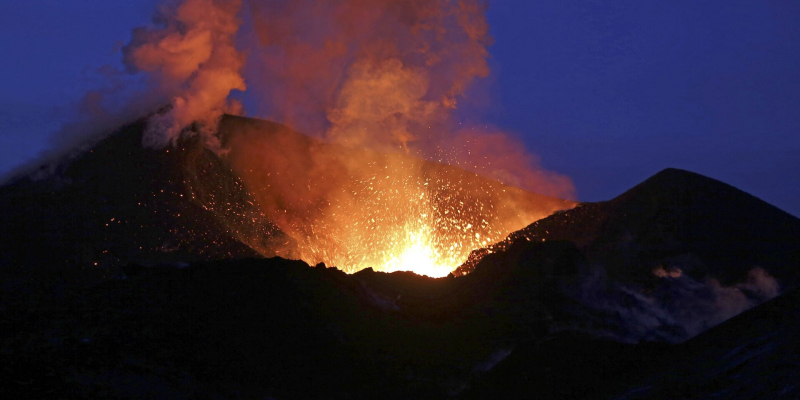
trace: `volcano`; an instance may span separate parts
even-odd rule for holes
[[[294,149],[298,154],[345,154],[356,158],[358,150],[333,148],[275,123],[226,116],[221,122],[220,139],[230,153],[221,156],[203,147],[200,137],[186,139],[167,151],[142,148],[145,120],[127,126],[61,164],[51,173],[18,178],[1,189],[3,239],[0,322],[7,333],[0,349],[3,391],[19,398],[521,398],[570,399],[704,397],[719,393],[727,398],[775,397],[796,394],[798,332],[792,318],[800,305],[795,288],[800,277],[800,220],[724,183],[686,171],[667,169],[609,202],[578,204],[522,191],[453,167],[407,160],[406,155],[367,155],[376,167],[409,163],[426,178],[421,183],[432,200],[489,204],[530,219],[506,238],[479,248],[454,274],[437,279],[401,271],[388,273],[369,268],[349,271],[271,256],[301,257],[310,240],[304,219],[318,210],[316,202],[295,203],[292,196],[268,190],[283,166],[279,162],[253,163],[254,154],[236,143],[263,143],[252,148]],[[302,173],[295,186],[310,186],[316,176],[333,177],[327,169],[321,175]],[[296,168],[316,172],[311,161]],[[364,180],[346,180],[352,189]],[[735,382],[755,382],[748,390]],[[312,212],[279,218],[298,210]]]
[[[352,224],[366,226],[387,236],[406,220],[384,218],[387,207],[398,208],[397,202],[410,203],[409,199],[390,193],[398,188],[430,197],[443,229],[475,226],[461,235],[471,247],[461,249],[464,259],[470,250],[499,239],[530,221],[573,206],[577,203],[535,194],[487,179],[461,169],[398,155],[387,155],[329,145],[275,123],[226,115],[220,122],[219,136],[227,149],[222,157],[207,149],[199,135],[182,140],[174,147],[164,150],[146,149],[141,144],[147,122],[143,119],[123,127],[85,151],[7,183],[0,190],[0,205],[6,210],[16,210],[0,216],[4,239],[0,252],[3,263],[21,268],[66,265],[72,268],[117,267],[133,263],[145,265],[231,258],[280,256],[303,259],[311,263],[325,262],[347,269],[351,250],[335,252],[346,244],[329,238],[359,231]],[[363,191],[370,187],[370,202],[338,201],[341,216],[358,209],[361,220],[313,222],[320,217],[321,203],[327,206],[340,197],[339,192]],[[345,164],[358,156],[370,166],[360,182]],[[416,177],[420,182],[400,181],[384,171],[389,169]],[[375,235],[352,236],[359,244],[377,245]],[[455,203],[474,205],[475,210],[451,206]],[[453,256],[453,270],[462,260]],[[308,251],[311,246],[324,248],[320,251]],[[384,194],[372,188],[383,185]],[[383,196],[383,202],[371,200]]]

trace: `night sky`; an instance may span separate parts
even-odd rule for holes
[[[493,75],[474,89],[484,121],[520,136],[546,167],[573,178],[580,201],[608,200],[665,167],[676,167],[695,171],[734,185],[796,215],[800,215],[800,29],[800,1],[679,0],[549,1],[493,0],[488,15],[495,44],[491,47]],[[73,114],[77,102],[86,91],[101,84],[93,70],[105,64],[120,65],[119,45],[129,40],[131,28],[148,23],[158,1],[86,0],[78,1],[30,0],[0,3],[0,173],[32,158],[47,145],[49,135]],[[466,103],[463,118],[474,118],[474,104]]]

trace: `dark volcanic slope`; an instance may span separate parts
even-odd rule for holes
[[[519,241],[561,240],[575,243],[591,262],[603,265],[611,275],[625,281],[646,281],[652,279],[652,270],[657,267],[676,268],[696,278],[713,277],[727,284],[744,281],[752,268],[761,266],[787,286],[796,286],[800,275],[800,219],[731,186],[695,173],[676,169],[666,169],[612,200],[598,203],[584,203],[574,209],[557,213],[513,234],[500,247]],[[466,270],[475,263],[467,263]]]
[[[126,269],[127,279],[109,280],[92,287],[70,287],[55,291],[36,290],[35,283],[4,284],[0,322],[7,334],[0,346],[0,392],[16,398],[271,398],[288,399],[323,398],[509,398],[569,399],[646,398],[705,398],[712,394],[724,394],[725,398],[772,398],[779,393],[796,393],[797,366],[797,291],[766,304],[682,345],[648,342],[628,344],[564,327],[584,319],[606,318],[605,324],[624,326],[565,295],[565,287],[582,280],[585,264],[565,242],[531,243],[534,256],[521,263],[481,263],[473,274],[457,278],[430,279],[409,273],[380,274],[367,270],[350,276],[332,268],[311,268],[302,262],[277,259],[224,261],[194,264],[185,268],[161,267]]]
[[[146,121],[140,120],[121,129],[97,144],[90,150],[63,164],[60,169],[39,179],[20,178],[0,188],[0,260],[3,270],[69,266],[82,268],[101,267],[98,273],[109,273],[108,266],[122,265],[131,261],[146,263],[255,256],[256,252],[234,239],[236,232],[230,232],[208,209],[217,203],[233,203],[225,210],[242,218],[259,217],[258,228],[266,238],[280,237],[280,233],[265,218],[246,207],[248,198],[234,174],[196,140],[187,140],[169,151],[157,151],[143,148],[141,142]],[[219,192],[197,199],[187,178],[187,167],[199,172],[199,179],[213,180]]]

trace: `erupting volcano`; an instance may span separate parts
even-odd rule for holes
[[[284,232],[294,239],[294,248],[264,249],[256,245],[250,246],[265,255],[274,254],[301,259],[313,265],[322,262],[349,272],[370,268],[380,271],[411,271],[434,277],[445,276],[464,262],[471,251],[499,241],[511,232],[556,211],[572,207],[574,203],[527,192],[452,166],[425,161],[401,154],[382,153],[330,144],[301,135],[279,125],[227,116],[223,121],[220,138],[227,151],[224,158],[241,179],[259,209]],[[204,192],[217,182],[195,179],[196,190]]]
[[[352,273],[369,267],[381,271],[411,271],[434,277],[444,277],[464,262],[470,252],[503,239],[506,235],[558,210],[572,207],[573,186],[568,178],[539,168],[537,160],[513,136],[457,114],[459,102],[468,98],[473,82],[488,75],[487,46],[491,43],[485,18],[486,4],[480,0],[404,1],[394,0],[366,1],[357,0],[280,2],[227,0],[186,0],[161,8],[152,25],[134,30],[131,41],[122,49],[126,72],[145,77],[150,90],[171,103],[148,116],[140,143],[161,152],[181,146],[203,146],[208,150],[198,158],[215,157],[237,186],[215,181],[202,164],[186,159],[182,178],[194,198],[245,245],[263,256],[277,255],[333,266]],[[259,100],[265,115],[287,126],[247,121],[224,113],[242,114],[243,110],[236,93],[244,93]],[[267,234],[276,228],[291,240],[280,245]],[[114,94],[99,92],[92,97],[101,102]],[[286,126],[305,131],[310,137],[296,133]],[[244,218],[242,209],[259,217]],[[148,103],[134,96],[131,104]],[[238,32],[249,23],[251,32]],[[261,229],[267,219],[271,227]]]
[[[17,170],[0,187],[0,327],[9,332],[0,341],[0,392],[14,398],[338,398],[467,399],[539,397],[545,399],[766,398],[800,396],[800,325],[800,219],[722,182],[670,167],[609,201],[577,203],[571,178],[545,169],[518,136],[483,121],[481,110],[489,103],[489,32],[486,0],[164,0],[150,24],[136,29],[121,47],[122,64],[101,69],[107,86],[87,94],[81,106],[85,119],[64,127],[59,136],[67,141],[30,168]]]

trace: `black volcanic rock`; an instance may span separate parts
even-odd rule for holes
[[[246,398],[272,396],[279,398],[442,398],[461,390],[477,366],[492,365],[495,354],[513,345],[514,338],[548,330],[543,306],[518,308],[507,314],[503,285],[493,284],[485,286],[472,277],[460,279],[432,279],[408,273],[387,274],[365,271],[349,276],[336,269],[311,268],[302,262],[277,259],[198,263],[184,268],[160,266],[143,268],[135,278],[106,281],[94,287],[68,287],[58,295],[28,293],[32,287],[7,286],[1,295],[4,308],[0,321],[8,330],[0,352],[3,369],[0,385],[11,395],[25,395],[38,398],[59,398],[66,392],[77,398],[128,398],[172,393],[191,398]],[[531,306],[537,301],[525,291],[516,293]]]
[[[534,392],[539,399],[605,399],[628,400],[669,399],[794,399],[800,397],[800,346],[800,291],[795,290],[743,313],[680,345],[670,346],[656,343],[626,344],[566,332],[534,344],[524,343],[492,370],[476,379],[458,398],[469,399],[497,398],[504,399],[526,398]]]
[[[350,276],[332,268],[313,268],[301,262],[280,259],[219,261],[185,266],[141,266],[133,278],[106,281],[92,287],[72,286],[55,293],[36,288],[36,283],[2,282],[0,323],[8,332],[0,349],[0,391],[15,397],[72,398],[247,398],[267,396],[286,399],[329,398],[524,398],[535,392],[540,399],[598,399],[629,392],[641,393],[640,398],[664,398],[659,394],[714,393],[714,379],[744,379],[726,366],[746,365],[747,377],[768,392],[770,382],[789,382],[797,332],[795,320],[796,294],[776,299],[779,308],[760,307],[677,347],[661,342],[624,343],[567,327],[604,316],[570,297],[562,288],[582,279],[586,262],[575,256],[575,246],[565,242],[535,243],[519,264],[499,263],[459,278],[432,279],[408,273],[383,273],[366,270]],[[571,274],[556,274],[556,265],[575,264]],[[676,392],[674,379],[690,389]],[[747,315],[765,316],[739,322]],[[773,355],[759,359],[764,350]]]
[[[554,316],[549,333],[532,342],[523,341],[492,370],[475,378],[460,398],[524,398],[534,392],[539,398],[639,399],[688,398],[795,398],[797,389],[796,342],[800,338],[794,318],[800,304],[797,290],[748,311],[744,311],[777,294],[775,281],[766,277],[764,270],[776,277],[786,291],[798,284],[800,220],[752,196],[717,181],[689,172],[669,168],[609,202],[585,204],[540,220],[491,249],[474,254],[471,274],[486,277],[531,264],[542,279],[560,287],[555,296],[563,299],[559,304],[549,303],[548,311]],[[680,342],[742,311],[746,312],[682,344],[668,347],[665,343]],[[561,278],[547,280],[547,276],[557,276],[559,268],[566,274],[578,272],[577,279]]]
[[[551,263],[571,248],[554,242],[537,246],[538,258],[522,266],[501,266],[488,275],[477,272],[464,277],[433,279],[406,272],[388,274],[366,270],[349,276],[334,268],[312,268],[301,262],[278,259],[216,261],[182,266],[140,266],[132,278],[105,281],[93,286],[68,286],[53,292],[35,282],[3,282],[1,324],[9,329],[0,351],[1,385],[9,395],[59,399],[64,392],[78,398],[184,397],[189,398],[247,398],[269,396],[292,399],[317,398],[444,398],[464,392],[474,378],[479,378],[505,358],[527,347],[538,348],[557,342],[564,322],[582,306],[558,290],[560,280],[578,276],[550,276]],[[598,340],[584,334],[569,352],[585,352]],[[607,341],[610,350],[631,346]],[[559,363],[567,369],[577,355]]]

